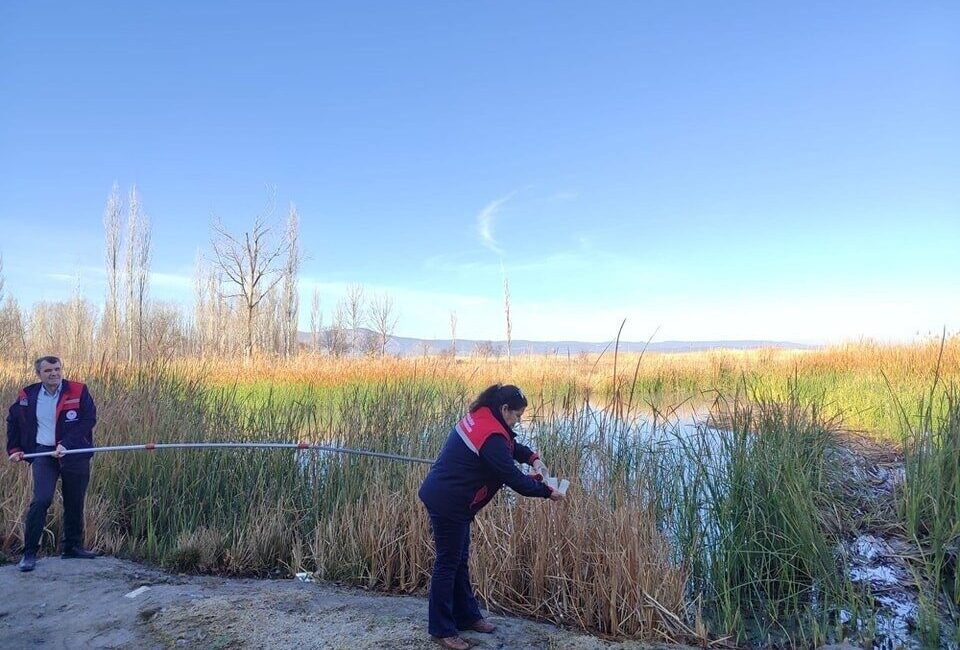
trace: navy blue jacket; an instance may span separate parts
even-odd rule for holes
[[[55,438],[57,443],[68,449],[88,448],[93,446],[93,428],[96,422],[96,407],[87,387],[82,383],[62,380],[62,387],[56,411]],[[7,425],[7,455],[20,451],[28,454],[36,452],[36,438],[38,426],[36,411],[38,394],[41,389],[41,383],[35,383],[21,390],[16,401],[10,407],[6,421]],[[64,456],[63,460],[74,458],[90,458],[93,453]]]
[[[531,449],[515,441],[515,433],[503,425],[488,408],[483,407],[467,415],[454,426],[437,460],[426,477],[419,491],[419,496],[431,514],[459,521],[470,521],[482,507],[490,501],[504,484],[523,496],[550,498],[551,491],[546,485],[522,473],[514,462],[531,464],[539,457]]]

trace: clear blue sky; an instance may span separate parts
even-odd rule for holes
[[[194,260],[208,246],[213,215],[237,231],[250,224],[275,185],[278,217],[295,201],[302,220],[304,315],[313,285],[320,286],[326,319],[347,282],[391,293],[401,312],[398,335],[449,337],[449,311],[457,310],[460,338],[503,339],[502,268],[510,275],[515,338],[602,340],[612,338],[624,317],[628,339],[776,339],[830,341],[868,337],[903,340],[960,324],[960,2],[938,2],[246,2],[11,2],[0,4],[0,242],[8,291],[24,304],[70,296],[78,272],[89,298],[103,301],[103,209],[110,186],[137,184],[154,229],[153,298],[190,303]]]

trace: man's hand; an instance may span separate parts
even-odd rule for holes
[[[553,501],[561,501],[565,500],[566,496],[555,489],[550,488],[551,492],[549,499]]]
[[[25,452],[20,451],[14,452],[9,455],[9,461],[14,462],[19,462],[23,461],[24,453]]]
[[[52,457],[57,458],[61,458],[67,450],[60,444],[58,444],[56,450],[53,452]]]

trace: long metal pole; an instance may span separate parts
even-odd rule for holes
[[[256,448],[279,449],[313,450],[403,461],[431,465],[435,461],[426,459],[395,454],[306,443],[222,442],[194,443],[151,443],[135,445],[127,445],[96,447],[64,450],[60,455],[68,455],[84,453],[92,453],[134,451],[184,448],[188,449],[207,448]],[[56,451],[24,454],[23,459],[57,455]]]

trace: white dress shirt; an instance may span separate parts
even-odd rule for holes
[[[45,386],[41,385],[38,395],[36,411],[38,426],[37,430],[36,443],[41,445],[56,446],[56,436],[55,432],[56,422],[56,412],[57,406],[62,390],[62,380],[53,395],[49,395]]]

